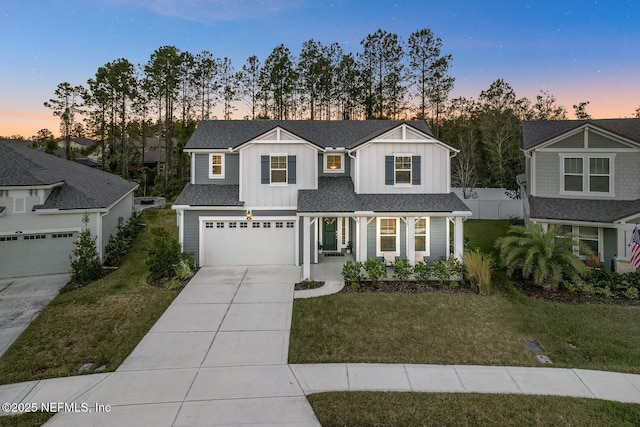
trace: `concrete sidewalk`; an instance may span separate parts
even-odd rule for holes
[[[588,370],[553,368],[450,365],[374,364],[310,364],[306,365],[289,365],[306,394],[329,391],[390,391],[413,392],[457,392],[551,395],[592,398],[633,403],[640,403],[640,375]]]

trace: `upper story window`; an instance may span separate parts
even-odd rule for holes
[[[394,168],[395,176],[395,184],[411,184],[412,182],[411,178],[412,166],[411,156],[395,156],[394,162],[395,170]]]
[[[325,163],[324,164],[324,173],[333,173],[344,172],[344,154],[325,154],[324,159]]]
[[[563,156],[561,162],[561,175],[562,179],[561,188],[561,193],[568,194],[578,193],[599,195],[613,195],[612,177],[613,163],[613,155],[605,155],[601,154],[593,155],[576,155],[572,154]]]
[[[225,177],[224,164],[224,153],[209,153],[209,179],[222,179]]]
[[[421,185],[421,156],[410,154],[393,154],[395,155],[385,156],[385,185],[396,185],[404,187],[410,185]]]
[[[261,183],[279,186],[296,183],[296,156],[283,154],[261,155]]]
[[[287,156],[277,155],[279,156],[270,156],[270,171],[271,183],[287,183]]]

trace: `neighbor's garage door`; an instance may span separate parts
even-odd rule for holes
[[[219,265],[269,265],[273,264],[288,265],[294,265],[295,243],[295,221],[266,221],[262,220],[240,221],[202,221],[203,233],[203,248],[202,265],[206,266]]]
[[[0,236],[0,278],[50,274],[69,273],[70,259],[74,246],[74,242],[77,237],[77,233],[71,232],[62,232],[58,233],[44,233],[24,235]]]

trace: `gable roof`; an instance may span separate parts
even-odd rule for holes
[[[292,133],[305,140],[323,148],[336,148],[343,147],[349,149],[353,148],[402,124],[406,124],[428,135],[433,136],[426,122],[417,120],[411,121],[377,120],[356,121],[352,120],[338,120],[334,121],[318,120],[208,120],[200,122],[184,149],[225,149],[237,147],[265,133],[278,127]]]
[[[116,175],[91,168],[32,149],[23,143],[4,141],[0,141],[0,187],[32,187],[57,185],[51,192],[43,205],[35,206],[34,209],[92,209],[107,208],[137,187],[135,183],[127,181]]]
[[[523,122],[523,149],[528,150],[559,136],[587,125],[610,132],[621,137],[634,141],[640,144],[640,119],[632,118],[624,119],[606,119],[584,120],[543,120]]]

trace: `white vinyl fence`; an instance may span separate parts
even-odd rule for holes
[[[452,188],[452,191],[457,194],[462,201],[469,207],[473,214],[471,218],[476,219],[502,219],[523,218],[523,203],[521,199],[511,199],[504,188],[474,188],[469,191],[471,198],[464,199],[462,188]]]

